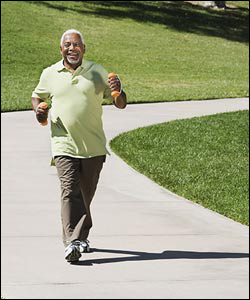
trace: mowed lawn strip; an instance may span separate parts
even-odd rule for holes
[[[202,7],[183,1],[47,1],[1,1],[1,8],[1,73],[1,111],[27,110],[31,109],[31,94],[38,82],[43,69],[61,59],[59,44],[62,33],[69,28],[74,28],[82,32],[86,43],[86,59],[94,61],[102,65],[110,72],[118,73],[123,83],[123,87],[127,94],[129,103],[214,99],[221,98],[248,97],[249,93],[249,60],[248,33],[249,1],[233,2],[236,9],[220,10],[215,10]]]
[[[226,113],[203,117],[174,121],[138,129],[120,135],[111,141],[111,147],[114,152],[135,169],[147,176],[160,185],[177,194],[246,225],[249,223],[249,111],[241,111],[237,112]]]

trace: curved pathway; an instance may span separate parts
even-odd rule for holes
[[[92,253],[84,255],[78,265],[69,265],[64,260],[61,238],[60,207],[60,190],[55,168],[49,166],[50,152],[49,129],[36,123],[34,114],[31,110],[26,112],[2,113],[2,274],[2,284],[1,295],[7,299],[173,299],[248,299],[248,248],[249,242],[248,227],[238,223],[169,192],[135,171],[112,153],[108,158],[101,175],[100,182],[92,206],[94,225],[90,235],[91,246],[95,249]],[[120,133],[139,127],[177,119],[240,110],[249,109],[247,98],[203,101],[129,105],[126,110],[119,110],[112,106],[104,106],[104,125],[108,140]]]

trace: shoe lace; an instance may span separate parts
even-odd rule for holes
[[[72,243],[77,246],[81,252],[88,251],[89,251],[89,242],[90,244],[89,240],[85,239],[84,241],[76,240]]]

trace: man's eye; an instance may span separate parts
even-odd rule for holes
[[[63,45],[65,46],[63,47],[67,48],[71,46],[71,44],[69,43],[67,43]],[[76,47],[80,47],[80,43],[74,43],[73,46]]]

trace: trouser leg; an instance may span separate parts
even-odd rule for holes
[[[72,240],[78,239],[83,240],[88,237],[89,231],[92,226],[92,221],[90,209],[90,205],[96,190],[97,185],[102,167],[105,160],[105,156],[99,156],[87,159],[81,159],[64,156],[59,156],[55,158],[55,162],[61,184],[61,213],[63,232],[63,242],[66,247]]]
[[[80,186],[85,208],[85,212],[82,216],[77,225],[72,236],[72,240],[75,239],[85,240],[88,237],[90,229],[92,226],[92,219],[91,215],[90,206],[96,190],[99,179],[100,173],[102,169],[105,160],[105,156],[98,156],[93,158],[85,159],[81,159],[81,165]]]

